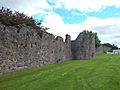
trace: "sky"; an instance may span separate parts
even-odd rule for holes
[[[12,10],[23,12],[29,16],[33,16],[35,20],[41,20],[43,21],[43,25],[49,28],[51,28],[46,32],[52,33],[56,36],[62,36],[64,39],[66,34],[67,34],[71,35],[71,39],[74,40],[75,40],[79,33],[84,30],[88,30],[90,31],[97,32],[99,37],[101,41],[101,43],[109,43],[117,45],[119,48],[120,46],[120,0],[0,0],[0,7],[3,6],[11,9]]]

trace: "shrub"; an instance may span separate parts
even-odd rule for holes
[[[23,13],[21,13],[17,11],[14,12],[7,8],[3,7],[1,7],[0,12],[0,22],[3,24],[7,26],[16,26],[24,24],[28,26],[30,26],[34,28],[37,32],[46,31],[48,29],[50,29],[42,26],[41,25],[42,21],[37,21],[37,22],[31,17],[29,17]]]

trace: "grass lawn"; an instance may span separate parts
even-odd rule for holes
[[[0,76],[0,90],[120,90],[120,55],[110,55],[105,54],[101,55],[97,55],[96,59],[92,60],[75,60],[63,62],[64,63],[50,65],[39,68],[35,68],[30,70],[25,70],[19,71],[12,73],[1,75]]]

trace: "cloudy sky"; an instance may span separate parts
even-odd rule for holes
[[[4,6],[12,9],[13,10],[17,10],[26,14],[30,16],[32,16],[36,19],[41,20],[43,20],[43,25],[44,25],[50,28],[48,31],[48,32],[52,33],[56,36],[60,35],[61,36],[64,38],[65,34],[70,34],[73,40],[74,39],[75,39],[79,33],[80,32],[83,30],[91,30],[98,33],[99,38],[101,39],[102,43],[106,42],[107,43],[112,43],[117,44],[120,48],[120,0],[0,0],[0,6]]]

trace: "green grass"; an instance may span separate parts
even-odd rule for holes
[[[0,75],[0,90],[120,90],[120,55],[108,55],[102,54],[104,55],[97,55],[96,59],[92,60],[75,60],[63,62],[64,63],[50,65],[39,68],[35,68],[30,70],[24,70],[11,73],[2,75]]]

